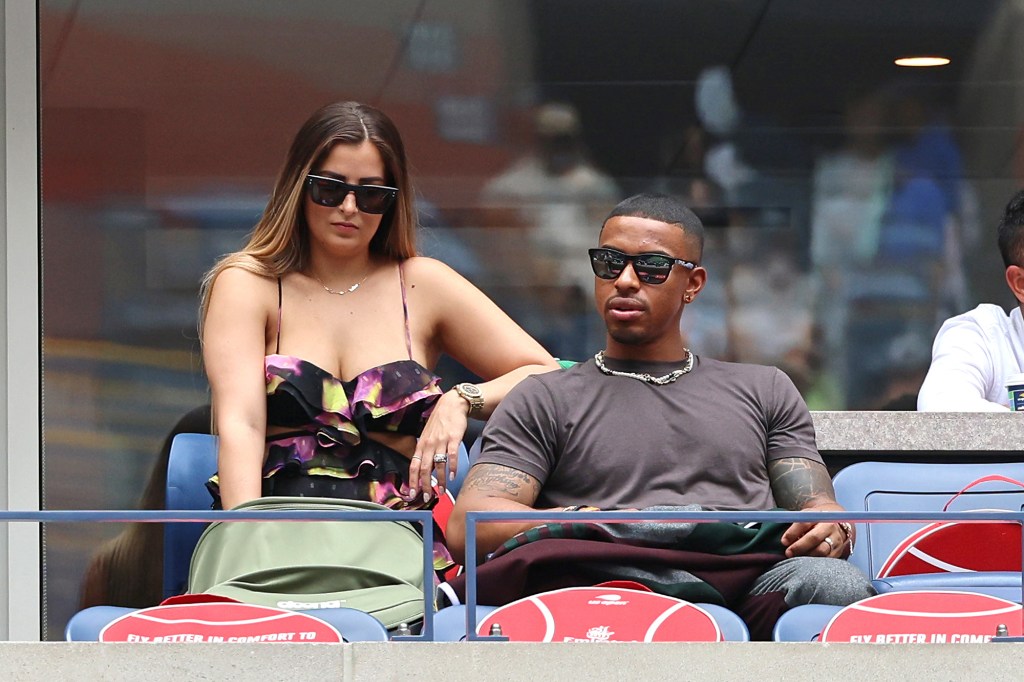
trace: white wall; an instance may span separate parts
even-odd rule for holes
[[[4,66],[2,76],[4,136],[0,137],[0,205],[6,206],[0,217],[0,236],[6,248],[0,263],[4,275],[0,280],[0,318],[4,327],[0,337],[0,357],[6,358],[0,369],[0,510],[39,510],[40,470],[40,390],[38,162],[37,46],[36,3],[30,0],[0,0],[1,37]],[[38,641],[40,637],[40,532],[37,523],[0,524],[0,640]]]

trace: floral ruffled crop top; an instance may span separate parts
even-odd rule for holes
[[[267,426],[295,428],[294,432],[267,437],[268,449],[263,476],[269,476],[285,466],[299,466],[303,472],[347,478],[357,476],[359,467],[370,462],[357,461],[345,462],[347,453],[358,450],[370,432],[386,432],[418,436],[441,392],[438,377],[413,360],[400,360],[366,370],[349,381],[343,381],[312,363],[295,357],[275,354],[265,357],[267,385]]]
[[[399,453],[368,437],[369,432],[382,432],[419,436],[436,402],[442,394],[439,377],[413,359],[404,278],[399,264],[408,359],[393,361],[364,371],[349,381],[342,380],[311,362],[292,356],[276,353],[265,357],[267,396],[267,426],[289,429],[267,437],[263,471],[265,481],[278,474],[327,476],[339,481],[339,497],[363,499],[397,509],[420,507],[420,503],[406,501],[409,460]],[[282,292],[280,278],[278,284],[279,297],[277,347],[279,352],[282,315]],[[217,476],[207,484],[214,496],[219,496]]]

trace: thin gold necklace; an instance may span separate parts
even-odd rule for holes
[[[357,290],[363,282],[365,282],[370,273],[369,272],[359,281],[346,289],[336,290],[329,288],[315,273],[313,276],[328,293],[341,296],[351,293]]]
[[[607,375],[631,378],[655,385],[665,385],[673,382],[683,375],[691,371],[694,365],[694,355],[685,347],[686,359],[684,366],[669,373],[661,376],[656,377],[648,373],[640,373],[626,372],[613,370],[607,367],[604,362],[604,351],[599,351],[594,357],[596,365],[601,372]]]

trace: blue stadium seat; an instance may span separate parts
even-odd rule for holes
[[[137,610],[129,607],[101,606],[94,606],[82,610],[74,614],[65,627],[65,640],[70,642],[75,641],[97,641],[101,630],[109,623],[122,616]]]
[[[166,510],[202,510],[212,508],[212,499],[204,484],[217,471],[217,437],[206,434],[182,433],[174,436],[168,460],[165,506]],[[164,527],[164,558],[163,591],[165,598],[186,592],[191,557],[198,540],[207,525],[202,523],[167,523]]]
[[[883,578],[876,578],[871,582],[879,593],[910,590],[932,590],[939,589],[980,593],[1012,601],[1021,602],[1022,592],[1022,574],[1014,572],[991,571],[993,572],[976,572],[908,575]]]
[[[952,463],[930,464],[890,462],[860,462],[842,469],[833,479],[837,500],[848,511],[940,511],[951,498],[971,483],[987,475],[998,474],[1024,482],[1024,463]],[[980,592],[1016,601],[1021,601],[1021,573],[941,573],[894,577],[873,581],[880,592],[902,589],[957,589]],[[857,546],[850,560],[872,578],[876,577],[882,565],[899,543],[924,524],[888,523],[858,524]],[[950,512],[979,509],[1002,509],[1020,512],[1024,506],[1024,487],[995,481],[981,484],[960,496],[950,507]]]
[[[723,638],[727,641],[744,642],[750,640],[749,631],[744,621],[734,612],[724,607],[718,605],[705,603],[696,603],[695,605],[707,611],[714,619],[722,632]]]
[[[479,436],[473,443],[468,453],[468,460],[470,464],[474,463],[479,456],[482,448],[482,436]]]
[[[466,637],[466,606],[461,604],[446,607],[439,610],[434,616],[434,641],[463,641]],[[498,607],[479,605],[476,610],[477,618],[477,624],[481,622],[485,617]]]
[[[345,640],[350,642],[359,641],[389,641],[389,632],[382,623],[370,614],[356,609],[341,607],[310,610],[301,612],[326,622],[336,628],[342,635]]]
[[[839,606],[812,604],[795,607],[783,613],[776,623],[773,630],[773,640],[790,642],[811,641],[817,640],[818,636],[831,619],[843,608]]]
[[[458,459],[459,463],[455,479],[448,484],[447,489],[451,492],[453,496],[457,496],[460,489],[471,466],[471,457],[464,444],[460,443]],[[474,446],[479,442],[479,437]]]

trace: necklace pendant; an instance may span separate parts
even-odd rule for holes
[[[356,291],[360,286],[369,276],[368,272],[362,279],[349,287],[345,289],[337,290],[332,289],[325,284],[316,274],[312,276],[316,279],[326,292],[333,295],[343,296],[349,293]]]

